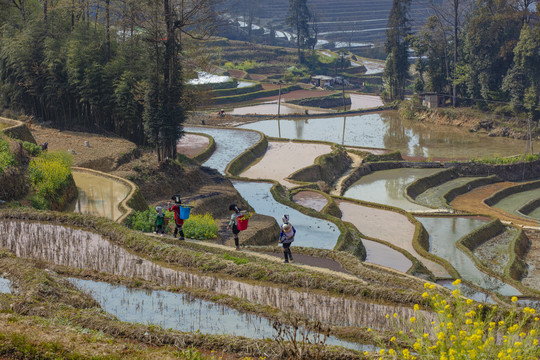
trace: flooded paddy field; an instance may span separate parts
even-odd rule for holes
[[[177,150],[179,154],[182,154],[188,157],[193,157],[197,155],[203,151],[208,147],[210,141],[208,137],[200,135],[190,134],[186,134],[177,142]]]
[[[277,202],[269,191],[274,184],[261,182],[255,182],[233,181],[234,186],[246,201],[247,200],[257,213],[273,217],[281,225],[283,214],[289,214],[291,223],[297,231],[293,245],[296,246],[310,247],[324,249],[333,249],[337,242],[340,232],[336,225],[328,221],[312,217],[305,215],[297,210]]]
[[[154,291],[131,289],[121,285],[112,285],[107,283],[73,278],[69,278],[69,281],[85,292],[89,293],[101,306],[105,311],[117,317],[120,321],[156,325],[166,329],[171,329],[186,332],[199,332],[205,334],[241,336],[251,338],[266,339],[273,339],[276,334],[272,324],[272,320],[256,315],[244,313],[213,302],[198,299],[182,293],[173,293],[165,291]],[[359,351],[372,350],[376,347],[341,340],[331,337],[326,340],[326,345],[336,345]]]
[[[0,222],[0,245],[19,257],[36,259],[64,266],[156,282],[163,286],[199,288],[235,297],[239,297],[259,304],[273,306],[285,311],[293,310],[303,314],[309,318],[340,326],[363,326],[375,328],[383,328],[393,325],[386,322],[385,314],[397,313],[406,320],[415,313],[413,309],[405,306],[387,304],[361,297],[336,297],[317,292],[292,290],[284,286],[267,286],[207,275],[201,275],[165,267],[131,253],[117,245],[110,242],[98,234],[57,225],[24,221],[5,220]]]
[[[519,211],[523,207],[529,202],[540,198],[540,188],[526,191],[522,191],[505,197],[492,206],[512,214],[532,218],[540,221],[540,211],[539,207],[527,215],[525,215]]]
[[[254,114],[259,115],[277,115],[279,110],[279,115],[303,115],[306,113],[306,109],[301,107],[295,106],[291,106],[286,103],[282,102],[278,110],[278,102],[274,101],[243,107],[235,108],[231,111],[225,113],[232,115],[250,115]],[[308,112],[311,114],[321,114],[331,112],[328,110],[317,110],[309,108]]]
[[[472,259],[455,246],[457,241],[463,237],[486,223],[489,219],[474,217],[415,217],[421,222],[428,232],[430,245],[429,252],[446,260],[460,273],[461,278],[489,291],[497,292],[503,295],[508,296],[521,295],[521,292],[515,288],[479,270]]]
[[[522,153],[526,141],[499,137],[490,137],[486,135],[471,133],[466,129],[452,126],[432,125],[401,119],[396,112],[383,112],[363,115],[287,120],[267,120],[241,125],[240,128],[258,130],[269,136],[283,138],[328,141],[343,145],[399,150],[403,155],[451,159],[466,159],[482,157],[507,156]]]
[[[121,217],[123,213],[119,208],[119,204],[129,195],[131,189],[126,185],[118,181],[105,177],[86,172],[73,171],[72,173],[78,192],[78,197],[74,202],[69,205],[67,211],[69,211],[99,216],[115,220]]]
[[[7,278],[0,277],[0,293],[6,294],[10,294],[12,293],[11,288],[11,284],[10,280],[6,279]]]
[[[331,145],[306,143],[284,142],[269,142],[267,150],[263,158],[245,171],[239,176],[255,179],[264,179],[275,180],[279,182],[283,185],[290,188],[297,185],[286,180],[287,177],[296,171],[314,164],[315,159],[319,156],[332,152]]]
[[[13,126],[13,124],[5,122],[3,122],[0,118],[0,130],[2,130],[7,128]]]
[[[343,196],[354,199],[397,207],[409,211],[415,211],[430,210],[431,208],[412,202],[405,194],[406,187],[418,179],[432,175],[443,170],[440,169],[426,169],[400,168],[391,170],[377,171],[364,176],[348,188],[345,192]]]
[[[416,197],[415,202],[431,207],[438,208],[451,208],[446,202],[443,197],[447,193],[451,190],[466,184],[477,179],[480,179],[480,177],[460,177],[445,182],[437,186],[432,187],[428,189]]]
[[[310,208],[320,212],[328,203],[326,197],[319,193],[311,191],[300,191],[293,196],[293,201],[298,204],[307,208]]]
[[[351,100],[351,104],[348,108],[348,110],[354,110],[374,108],[385,106],[380,96],[368,95],[358,94],[354,94],[350,93],[349,95]]]
[[[338,205],[342,213],[342,220],[347,221],[355,225],[358,230],[366,236],[385,241],[408,252],[424,264],[435,276],[443,278],[449,276],[446,270],[440,265],[427,259],[422,258],[413,247],[412,242],[415,231],[415,225],[404,215],[392,211],[363,206],[349,201],[338,201]],[[406,256],[396,251],[393,255],[392,260],[385,264],[380,264],[396,269],[401,269],[412,263]],[[375,256],[382,259],[386,253],[379,253],[380,250],[386,252],[386,248],[374,248],[373,250],[377,252]]]
[[[203,165],[215,169],[223,174],[227,166],[232,160],[262,139],[259,133],[250,131],[240,131],[233,129],[201,127],[184,127],[184,130],[194,133],[203,133],[211,136],[215,139],[216,148],[212,156]]]

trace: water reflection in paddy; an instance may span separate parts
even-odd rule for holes
[[[78,199],[68,207],[67,211],[89,214],[108,218],[112,220],[118,219],[122,214],[118,206],[126,197],[130,193],[130,188],[126,185],[113,179],[84,172],[73,171],[73,176],[78,192]]]
[[[336,225],[328,221],[307,216],[296,210],[280,203],[275,200],[270,192],[270,188],[274,185],[269,183],[249,182],[233,181],[234,186],[242,196],[254,209],[257,213],[273,217],[281,225],[283,215],[286,214],[290,215],[290,220],[297,231],[294,244],[292,245],[325,249],[333,249],[337,242],[340,232]]]
[[[398,207],[408,211],[427,210],[430,208],[411,202],[405,195],[405,190],[408,185],[419,179],[441,171],[441,169],[423,169],[401,168],[391,170],[377,171],[364,176],[348,188],[344,194],[344,196],[349,198]]]
[[[11,282],[7,279],[0,277],[0,293],[9,294],[11,294]]]
[[[534,189],[532,190],[524,191],[509,195],[503,198],[495,204],[493,206],[501,209],[507,212],[523,216],[518,210],[524,206],[532,200],[539,199],[540,197],[540,189]],[[540,212],[538,208],[533,211],[527,215],[528,217],[540,220]]]
[[[214,138],[216,146],[214,153],[212,155],[203,165],[217,170],[223,174],[227,166],[232,160],[257,143],[260,139],[260,134],[249,131],[240,131],[232,129],[199,127],[184,127],[184,130],[194,133],[203,133],[211,136]]]
[[[273,101],[271,102],[249,106],[236,108],[226,114],[237,115],[246,115],[250,114],[267,115],[278,115],[278,103]],[[280,115],[305,114],[305,109],[300,107],[290,106],[282,102],[279,107],[279,111]],[[317,114],[328,113],[328,110],[315,110],[309,109],[309,114]]]
[[[472,260],[456,246],[458,240],[486,223],[487,219],[475,217],[416,217],[423,225],[429,234],[429,238],[430,246],[429,251],[433,254],[447,260],[458,272],[462,278],[482,288],[499,293],[506,296],[521,295],[520,291],[509,285],[480,271]]]
[[[225,306],[208,301],[197,299],[184,294],[164,291],[153,291],[129,289],[124,286],[116,285],[100,282],[72,278],[68,280],[80,289],[89,293],[101,306],[105,311],[115,316],[121,321],[127,322],[157,325],[167,329],[172,329],[185,332],[200,332],[204,334],[209,334],[241,336],[251,338],[273,338],[275,334],[271,320],[255,315],[243,313]],[[330,345],[337,345],[356,350],[373,350],[374,346],[365,346],[360,344],[344,341],[331,337],[326,343]]]
[[[525,141],[470,133],[467,129],[451,126],[433,125],[401,119],[395,111],[355,116],[319,118],[291,120],[268,120],[242,125],[242,128],[258,130],[269,136],[296,139],[317,140],[328,141],[351,146],[359,146],[400,150],[403,155],[465,159],[498,155],[503,156],[517,154],[523,151]]]

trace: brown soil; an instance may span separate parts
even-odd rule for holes
[[[257,81],[262,81],[266,79],[267,75],[257,74],[248,74],[247,77],[249,79]]]
[[[238,70],[232,69],[227,72],[233,77],[240,79],[244,78],[246,74],[246,72],[242,70]]]
[[[83,132],[65,131],[34,125],[31,130],[38,144],[42,144],[48,141],[48,147],[49,151],[54,151],[58,150],[65,151],[74,152],[73,159],[75,166],[90,168],[96,170],[108,172],[114,168],[116,163],[121,157],[131,153],[136,149],[136,144],[124,139]],[[85,141],[88,141],[89,147],[85,146]]]
[[[517,183],[509,182],[502,182],[480,187],[472,190],[465,194],[458,197],[452,201],[451,205],[455,210],[464,211],[475,214],[482,214],[491,216],[520,225],[531,226],[536,226],[539,224],[535,221],[529,220],[506,212],[500,209],[486,205],[483,201],[492,195],[496,192],[509,187],[515,186]]]
[[[507,119],[499,117],[494,118],[493,113],[482,112],[473,110],[470,108],[459,108],[455,109],[442,109],[426,112],[420,112],[416,118],[420,121],[437,124],[463,127],[472,131],[481,133],[490,134],[490,136],[505,136],[518,139],[528,139],[527,128],[526,121],[517,119]],[[482,126],[483,123],[489,125],[485,127]],[[536,136],[533,133],[533,138]]]

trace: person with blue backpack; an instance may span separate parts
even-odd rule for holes
[[[289,215],[283,215],[282,219],[283,223],[281,227],[279,242],[283,245],[284,259],[284,263],[289,263],[289,259],[292,263],[294,261],[290,247],[295,238],[296,231],[293,225],[289,223]]]

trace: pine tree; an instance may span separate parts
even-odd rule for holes
[[[383,75],[387,100],[391,101],[404,99],[406,82],[409,77],[408,46],[409,42],[408,38],[411,30],[409,24],[408,12],[410,7],[411,0],[393,0],[393,4],[388,21],[388,29],[386,32],[386,46],[387,58]]]
[[[286,20],[287,24],[291,26],[296,33],[296,42],[298,53],[298,59],[301,64],[303,61],[303,50],[309,46],[310,42],[310,37],[309,22],[311,15],[307,4],[307,0],[289,0],[289,12]]]

